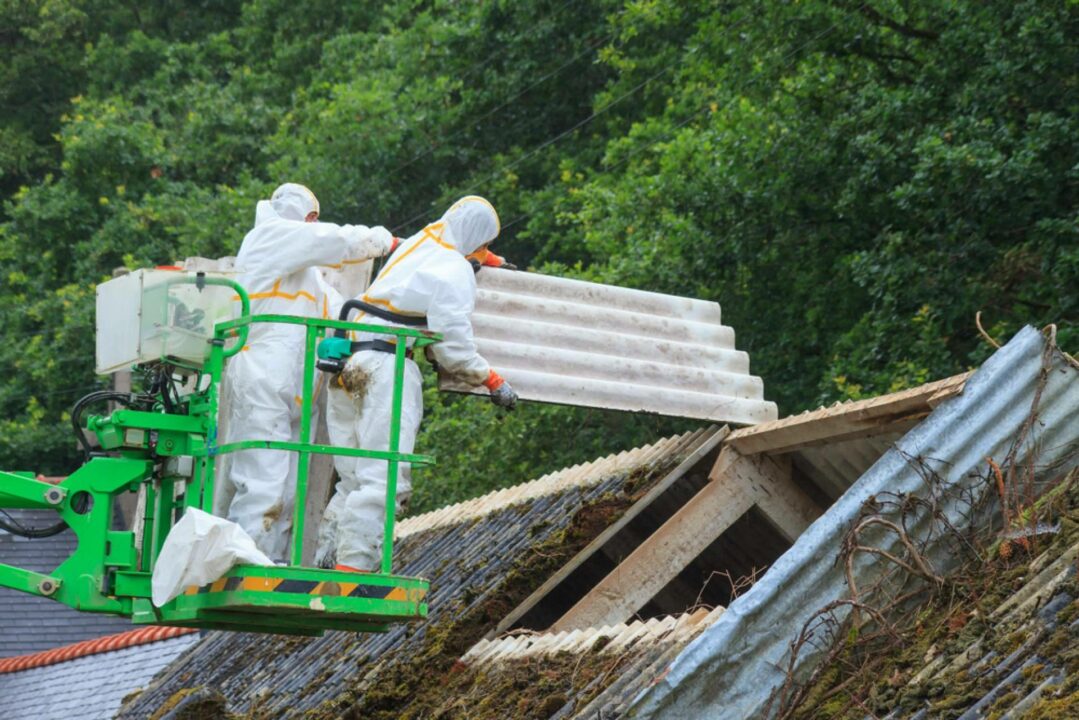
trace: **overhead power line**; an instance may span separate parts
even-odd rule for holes
[[[550,146],[574,133],[616,105],[635,94],[652,82],[668,72],[679,62],[679,58],[639,83],[628,91],[591,113],[586,117],[565,130],[549,138],[510,162],[503,165],[493,172],[471,186],[461,194],[469,194],[475,191],[489,181],[499,176]],[[430,215],[432,211],[428,209],[417,214],[392,228],[394,233],[415,221]]]
[[[679,122],[661,138],[631,149],[617,162],[603,168],[604,172],[609,173],[627,163],[635,156],[644,151],[652,149],[663,143],[672,140],[680,130],[705,112],[710,110],[717,96],[712,96],[704,105]],[[795,56],[810,45],[835,31],[838,26],[836,22],[783,56],[782,60],[787,61],[781,69],[786,70],[793,66],[796,61]],[[725,110],[747,89],[750,83],[757,82],[760,78],[750,78],[734,92],[721,109],[717,108],[714,112]],[[503,232],[533,215],[536,210],[522,214],[502,226]]]

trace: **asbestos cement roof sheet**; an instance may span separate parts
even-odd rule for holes
[[[1034,328],[1026,327],[966,380],[962,392],[939,403],[927,418],[896,442],[829,510],[818,519],[750,590],[736,599],[718,619],[671,662],[658,670],[653,683],[636,698],[628,714],[635,718],[698,717],[761,717],[774,691],[787,680],[787,668],[798,677],[806,677],[821,653],[801,653],[791,662],[787,653],[800,631],[823,608],[848,596],[850,581],[864,589],[884,572],[882,558],[867,552],[856,557],[849,571],[837,561],[848,529],[867,504],[882,496],[903,497],[949,491],[967,500],[940,505],[939,513],[920,512],[904,518],[904,527],[934,567],[947,568],[955,549],[932,530],[943,519],[959,528],[971,521],[970,506],[992,509],[992,504],[974,505],[990,491],[988,457],[1039,483],[1066,473],[1079,462],[1079,368]],[[900,537],[884,532],[870,540],[882,551],[902,554]],[[931,474],[934,487],[926,485]]]
[[[512,385],[522,398],[536,401],[666,415],[749,425],[777,419],[777,405],[765,400],[762,379],[750,375],[748,354],[735,348],[734,330],[722,324],[719,303],[517,271],[483,268],[476,277],[479,288],[472,322],[479,351]],[[484,394],[484,388],[471,388],[443,379],[441,389]]]
[[[488,496],[477,504],[465,504],[446,514],[405,520],[395,548],[395,572],[430,579],[429,616],[425,622],[393,625],[385,634],[328,633],[319,639],[214,632],[157,676],[153,685],[121,710],[120,718],[146,718],[188,689],[198,687],[222,693],[230,713],[257,712],[269,717],[397,717],[409,713],[414,694],[448,681],[456,671],[446,667],[481,639],[509,610],[577,551],[561,543],[587,544],[716,431],[712,429],[690,433],[550,476],[500,500]],[[639,651],[654,661],[671,647],[646,645]],[[621,676],[612,672],[602,682],[614,684]]]

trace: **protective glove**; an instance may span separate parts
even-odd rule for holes
[[[490,393],[491,402],[499,407],[512,410],[514,408],[518,398],[517,394],[505,380],[492,369],[483,384],[489,389]]]
[[[368,234],[369,238],[386,249],[384,253],[387,255],[392,252],[395,247],[394,241],[397,239],[383,226],[375,226],[368,229]]]
[[[506,381],[490,394],[491,402],[495,405],[510,410],[514,409],[519,396]]]
[[[482,262],[483,265],[489,267],[495,267],[510,270],[518,270],[517,266],[509,262],[503,257],[496,254],[490,251],[488,251]]]
[[[401,238],[394,236],[389,250],[387,255],[392,254],[402,242]]]

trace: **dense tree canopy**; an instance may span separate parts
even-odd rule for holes
[[[718,301],[782,413],[909,386],[976,365],[991,351],[973,325],[980,309],[988,332],[1003,340],[1024,324],[1057,323],[1062,345],[1075,349],[1079,316],[1079,4],[1073,0],[870,0],[726,0],[536,0],[289,3],[277,0],[132,3],[103,0],[1,0],[0,5],[0,155],[1,351],[0,467],[66,472],[78,462],[65,416],[75,398],[107,380],[93,376],[93,287],[119,266],[142,267],[192,255],[233,255],[253,218],[254,202],[283,180],[303,181],[320,196],[325,219],[386,225],[402,236],[421,228],[462,192],[482,193],[496,203],[505,229],[496,249],[525,267]],[[424,508],[689,426],[676,420],[531,405],[508,417],[473,399],[442,396],[429,387],[421,447],[441,463],[418,479],[416,503]]]

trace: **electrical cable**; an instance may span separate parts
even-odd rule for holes
[[[500,110],[510,105],[530,90],[554,76],[559,75],[567,68],[575,63],[583,57],[595,51],[601,44],[596,39],[606,40],[611,38],[617,33],[613,31],[602,36],[595,36],[586,41],[586,48],[559,66],[523,88],[507,100],[477,117],[468,118],[467,125],[475,125],[485,120]],[[395,175],[420,160],[432,154],[443,144],[455,139],[466,132],[466,128],[462,128],[452,133],[436,140],[437,144],[432,144],[431,147],[390,171],[389,175]]]
[[[682,60],[678,60],[669,64],[656,73],[650,76],[625,93],[605,105],[571,127],[544,141],[529,151],[521,155],[511,162],[504,165],[471,186],[460,194],[465,195],[471,194],[485,183],[495,178],[546,148],[573,133],[599,116],[615,105],[638,92],[647,85],[672,69]],[[430,215],[432,210],[425,210],[390,229],[393,233],[417,220]]]
[[[67,523],[62,521],[53,525],[42,528],[33,527],[29,527],[16,520],[5,509],[0,509],[0,528],[12,534],[31,539],[37,539],[49,537],[59,534],[68,528]]]
[[[674,138],[678,131],[711,107],[712,99],[708,101],[700,108],[678,123],[660,139],[651,142],[632,149],[626,153],[624,157],[617,162],[603,168],[604,172],[609,173],[625,164],[640,152],[653,148]],[[838,21],[785,55],[780,61],[785,61],[818,40],[834,31],[838,26]],[[503,232],[523,220],[535,214],[535,210],[522,214],[502,227]],[[735,93],[731,93],[731,98],[724,104],[724,110],[755,80],[749,80]],[[793,64],[793,60],[783,65],[783,70],[789,69]],[[719,112],[718,108],[713,112]]]
[[[612,107],[635,94],[652,82],[668,72],[683,60],[680,56],[673,61],[629,90],[603,106],[569,128],[542,142],[529,151],[519,156],[513,161],[502,166],[492,173],[486,176],[480,181],[474,183],[466,190],[459,194],[466,195],[473,193],[486,183],[531,157],[551,145],[558,142],[579,129],[607,111]],[[390,231],[395,234],[402,228],[421,218],[429,216],[434,211],[427,209],[394,226]],[[748,22],[750,18],[746,16],[735,23],[726,30],[727,34],[733,33],[740,26]],[[829,30],[834,29],[835,24]]]

